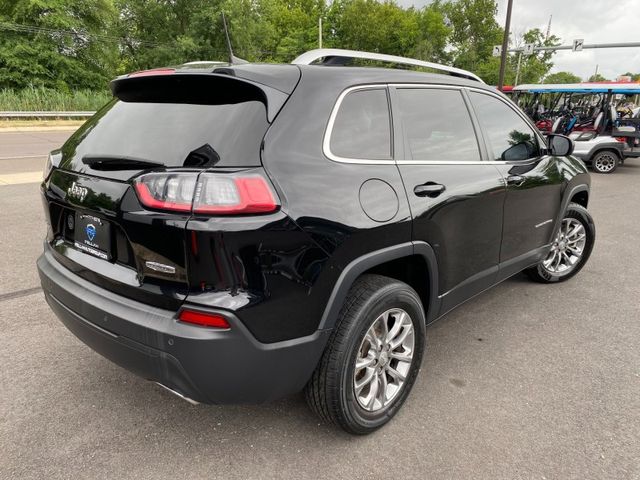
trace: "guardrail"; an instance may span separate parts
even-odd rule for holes
[[[27,118],[88,118],[96,113],[93,111],[0,111],[0,119],[5,119],[12,118],[16,119]]]

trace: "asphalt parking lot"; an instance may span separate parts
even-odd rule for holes
[[[269,478],[588,479],[640,479],[640,160],[631,160],[612,175],[593,175],[591,210],[597,225],[596,245],[589,263],[575,279],[555,287],[532,283],[519,275],[455,310],[428,329],[427,349],[418,381],[405,407],[388,426],[368,437],[352,437],[319,421],[307,408],[301,394],[262,406],[193,406],[115,366],[82,344],[56,320],[40,292],[35,263],[45,231],[37,180],[46,152],[61,143],[71,132],[0,132],[0,327],[4,333],[0,359],[0,479],[115,478],[204,478],[237,479]]]

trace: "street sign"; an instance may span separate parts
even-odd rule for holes
[[[524,47],[523,51],[524,55],[530,55],[534,54],[534,50],[535,46],[534,44],[525,44]]]
[[[502,46],[500,45],[494,45],[492,53],[493,57],[500,57],[502,52]]]
[[[572,50],[577,52],[578,51],[583,51],[584,39],[577,39],[573,41],[573,46]]]

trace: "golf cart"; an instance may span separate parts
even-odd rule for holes
[[[574,155],[580,158],[598,173],[611,173],[628,158],[640,157],[640,109],[628,101],[640,94],[640,83],[615,83],[605,82],[600,83],[520,85],[513,88],[515,94],[514,99],[532,119],[543,134],[558,133],[567,135],[575,141]]]

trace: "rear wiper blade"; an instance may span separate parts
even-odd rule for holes
[[[90,156],[86,156],[82,158],[82,163],[95,170],[109,171],[122,170],[137,170],[153,168],[164,166],[162,163],[129,157]]]

